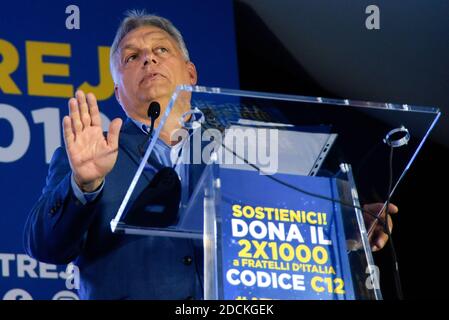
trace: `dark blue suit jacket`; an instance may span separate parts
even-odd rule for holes
[[[31,256],[46,263],[65,264],[74,261],[80,270],[80,298],[88,299],[202,299],[202,247],[201,242],[184,239],[160,237],[152,237],[112,234],[110,227],[110,222],[116,214],[141,158],[141,146],[148,137],[128,118],[123,125],[120,136],[118,159],[112,171],[107,175],[103,190],[93,202],[82,205],[73,193],[70,181],[71,171],[65,149],[61,147],[56,150],[50,165],[45,188],[41,196],[30,213],[24,231],[25,250]],[[146,187],[154,173],[145,170],[134,192],[134,199]]]

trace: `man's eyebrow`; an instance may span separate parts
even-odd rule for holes
[[[129,49],[132,50],[136,50],[140,49],[136,46],[132,44],[127,44],[123,46],[121,46],[119,50],[122,51]]]
[[[139,47],[131,43],[129,43],[122,46],[121,46],[119,50],[122,51],[129,49],[132,50],[139,50]],[[161,37],[152,39],[152,40],[157,41],[165,41],[170,42],[170,41],[167,36],[166,38],[165,36],[163,37]]]

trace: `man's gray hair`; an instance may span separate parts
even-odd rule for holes
[[[140,27],[147,26],[151,26],[156,27],[166,32],[174,39],[187,62],[190,60],[188,51],[182,36],[179,30],[167,19],[156,15],[148,14],[143,10],[142,11],[136,10],[130,10],[125,14],[126,18],[121,23],[118,29],[110,50],[110,66],[112,77],[116,83],[116,61],[115,56],[119,48],[119,45],[122,39],[130,32]]]

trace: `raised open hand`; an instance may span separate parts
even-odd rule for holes
[[[92,192],[100,186],[105,177],[112,169],[115,164],[118,153],[118,141],[122,120],[118,117],[111,122],[107,136],[106,138],[103,133],[100,114],[96,98],[92,93],[87,94],[87,100],[85,93],[78,89],[74,98],[69,99],[69,116],[65,116],[63,120],[64,138],[66,150],[75,181],[80,188],[86,192]]]

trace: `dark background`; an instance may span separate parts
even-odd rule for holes
[[[399,266],[404,296],[407,299],[426,299],[443,298],[446,294],[447,282],[445,275],[444,259],[447,251],[445,247],[446,241],[447,211],[445,207],[446,185],[447,178],[446,167],[449,162],[449,152],[447,147],[430,139],[426,143],[411,169],[407,174],[393,197],[392,202],[399,206],[400,212],[394,219],[394,241],[398,256]],[[240,80],[240,89],[247,90],[336,98],[353,98],[350,96],[342,97],[325,89],[306,72],[304,67],[289,52],[251,7],[241,1],[234,1],[234,7]],[[385,299],[396,299],[392,265],[391,251],[388,245],[382,251],[373,254],[380,271],[381,290]],[[373,101],[373,97],[369,95],[362,96],[358,93],[357,98],[362,100]],[[391,101],[391,96],[387,96],[383,99],[376,96],[376,101]],[[436,129],[442,125],[440,121]]]

